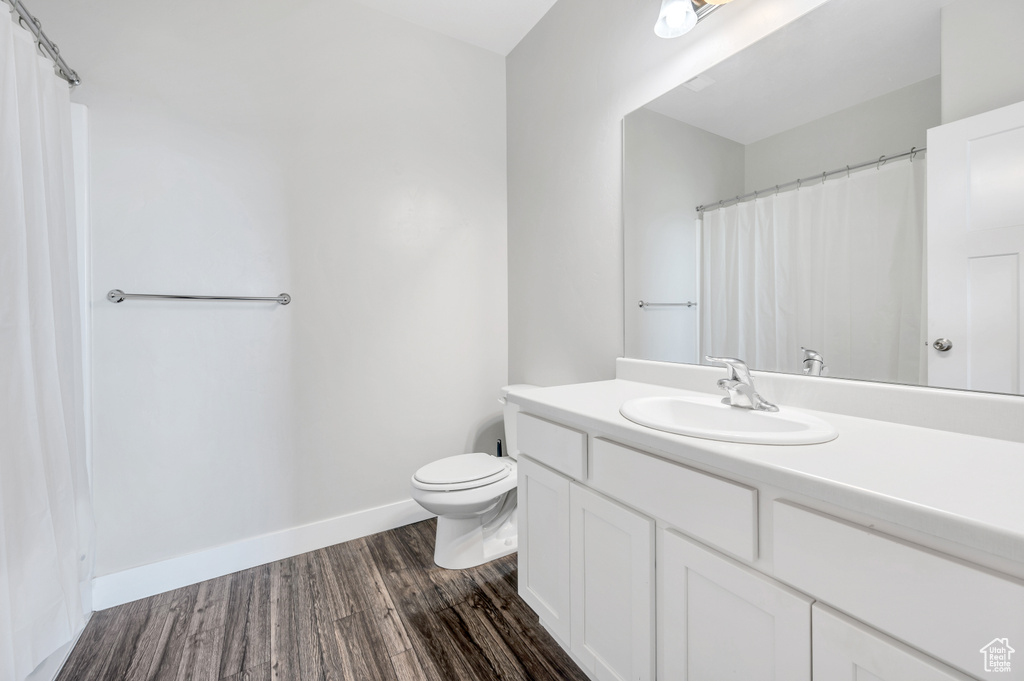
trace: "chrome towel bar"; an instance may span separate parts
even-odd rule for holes
[[[193,295],[138,294],[134,293],[126,293],[119,289],[113,289],[107,293],[107,299],[113,303],[120,303],[129,298],[175,300],[205,300],[228,301],[259,301],[276,302],[285,306],[291,302],[290,294],[285,293],[272,297],[213,296]]]
[[[691,301],[675,303],[669,303],[647,302],[640,300],[639,303],[639,307],[643,308],[655,306],[683,306],[688,308],[693,307],[699,304]]]

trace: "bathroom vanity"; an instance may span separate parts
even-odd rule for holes
[[[883,680],[1024,679],[1024,444],[1020,437],[984,437],[972,410],[997,421],[1024,416],[1014,398],[767,374],[757,375],[759,389],[784,409],[791,404],[834,425],[839,438],[820,444],[786,446],[732,443],[682,436],[637,425],[619,414],[622,403],[645,396],[710,396],[719,369],[619,359],[616,380],[511,393],[509,399],[518,404],[519,592],[550,632],[593,679],[721,681]]]

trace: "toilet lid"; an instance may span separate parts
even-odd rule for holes
[[[471,453],[448,457],[423,466],[414,474],[414,482],[419,483],[426,489],[432,488],[449,490],[473,488],[492,483],[505,478],[509,475],[511,467],[505,460],[485,453]]]

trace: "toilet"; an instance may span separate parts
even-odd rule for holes
[[[520,384],[501,388],[499,402],[503,405],[505,432],[503,447],[505,456],[498,457],[485,453],[469,453],[444,458],[421,467],[411,478],[411,495],[422,507],[438,516],[434,560],[438,566],[450,569],[466,569],[517,552],[517,484],[515,418],[519,406],[506,401],[509,390],[537,387]]]

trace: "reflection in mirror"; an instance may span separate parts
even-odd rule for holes
[[[625,337],[627,357],[691,363],[706,355],[736,356],[755,369],[926,385],[935,356],[949,356],[930,343],[928,323],[927,234],[927,131],[949,121],[946,114],[977,93],[939,70],[983,41],[1000,40],[965,21],[952,25],[944,13],[957,17],[984,7],[1020,13],[1015,0],[831,0],[809,14],[627,116],[624,121]],[[1016,72],[1001,72],[1002,64],[988,63],[985,76],[1009,103],[1024,98]],[[1003,384],[951,386],[1021,393],[1020,379]],[[1011,372],[1024,373],[1020,360]]]

